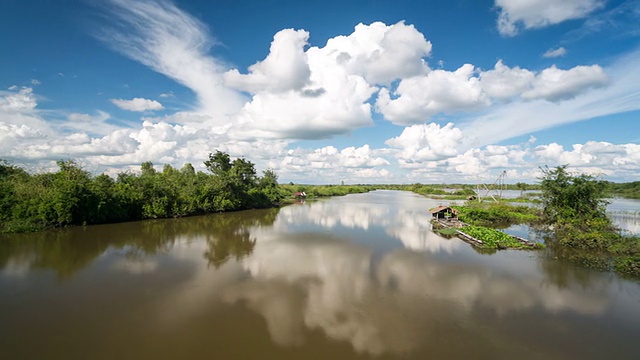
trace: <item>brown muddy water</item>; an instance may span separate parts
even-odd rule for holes
[[[564,263],[543,252],[502,251],[492,255],[480,254],[462,240],[442,238],[432,232],[427,210],[438,203],[408,192],[378,191],[365,194],[350,195],[276,209],[219,214],[189,218],[95,226],[0,238],[0,349],[2,359],[513,359],[636,359],[640,349],[640,283],[619,278],[616,274],[595,272]]]

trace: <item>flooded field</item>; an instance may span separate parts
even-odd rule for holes
[[[377,191],[272,209],[203,216],[189,218],[95,226],[0,238],[0,347],[5,359],[104,359],[125,358],[146,359],[169,358],[208,359],[428,359],[631,359],[637,356],[640,333],[640,284],[609,273],[594,272],[555,259],[545,252],[501,251],[491,255],[481,254],[459,239],[447,239],[432,232],[427,210],[439,203],[409,192]]]

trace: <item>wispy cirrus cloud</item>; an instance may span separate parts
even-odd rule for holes
[[[199,109],[211,115],[213,121],[224,123],[229,115],[238,111],[244,102],[243,97],[237,92],[229,89],[223,85],[222,75],[227,69],[225,63],[207,54],[216,41],[209,35],[207,26],[199,20],[176,7],[172,2],[165,0],[142,0],[133,2],[125,0],[109,0],[100,4],[110,16],[107,24],[96,36],[115,50],[132,59],[139,62],[193,90],[197,97]]]
[[[586,19],[583,25],[577,29],[570,31],[565,37],[565,41],[576,41],[594,33],[608,32],[613,33],[614,38],[627,37],[635,37],[640,35],[640,0],[626,0],[605,11],[599,13],[593,14]]]
[[[495,6],[499,8],[498,25],[498,30],[501,35],[508,36],[515,36],[523,29],[531,29],[540,28],[560,23],[567,20],[583,18],[592,12],[603,7],[605,2],[604,0],[564,0],[560,1],[554,0],[495,0]]]

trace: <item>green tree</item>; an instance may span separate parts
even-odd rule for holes
[[[229,154],[217,150],[214,154],[209,153],[209,159],[203,163],[209,171],[213,174],[217,176],[224,176],[228,174],[232,167],[230,158]]]
[[[145,218],[162,218],[174,216],[172,212],[176,197],[177,188],[171,185],[169,179],[170,174],[173,173],[173,168],[169,166],[169,168],[165,168],[163,173],[156,173],[151,162],[143,162],[141,166],[142,173],[139,178],[141,189],[143,194],[142,215]]]
[[[9,164],[6,160],[0,160],[0,232],[8,231],[16,226],[13,223],[13,214],[16,208],[20,203],[19,195],[17,192],[19,188],[26,188],[22,185],[29,181],[29,174],[21,168]]]
[[[55,212],[56,220],[58,226],[63,226],[73,224],[92,223],[89,215],[93,212],[91,208],[97,206],[96,196],[90,190],[91,178],[90,173],[82,169],[75,161],[71,160],[65,161],[61,160],[56,162],[59,167],[59,171],[54,174],[52,206]]]
[[[156,172],[153,166],[153,163],[149,161],[145,162],[144,161],[141,165],[141,172],[143,176],[148,176],[155,175]]]
[[[113,178],[105,174],[101,174],[94,178],[90,185],[91,192],[94,194],[96,202],[92,208],[91,219],[91,223],[105,223],[119,221],[127,220],[127,213],[122,203],[120,198],[116,197],[116,184]]]
[[[180,171],[183,176],[189,176],[187,177],[195,176],[196,173],[194,168],[192,164],[191,163],[187,163],[185,164],[184,164]]]
[[[217,150],[216,153],[209,154],[209,159],[203,163],[212,174],[214,178],[211,184],[214,195],[213,200],[213,208],[217,211],[236,210],[259,206],[262,204],[254,204],[257,182],[256,171],[253,163],[243,158],[239,158],[231,161],[229,154]]]
[[[541,180],[542,193],[541,198],[543,206],[543,216],[545,221],[550,224],[559,224],[570,222],[580,225],[587,225],[595,219],[609,226],[610,222],[606,215],[606,206],[608,202],[604,200],[606,186],[605,182],[596,179],[592,176],[583,174],[573,175],[567,171],[568,164],[551,169],[547,167],[541,169],[544,175]]]
[[[254,203],[258,206],[263,207],[269,207],[280,203],[285,197],[282,190],[277,181],[278,177],[276,173],[271,169],[268,169],[263,172],[263,176],[259,178],[257,186],[251,190]]]
[[[255,166],[252,162],[247,160],[243,158],[239,158],[232,161],[232,166],[230,171],[231,179],[234,183],[234,185],[241,187],[244,190],[248,190],[256,185],[256,173]]]

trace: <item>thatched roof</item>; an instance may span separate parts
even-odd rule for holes
[[[441,212],[450,212],[454,214],[458,214],[458,210],[452,208],[448,206],[444,206],[442,205],[435,208],[430,209],[429,211],[432,215],[433,214]]]

